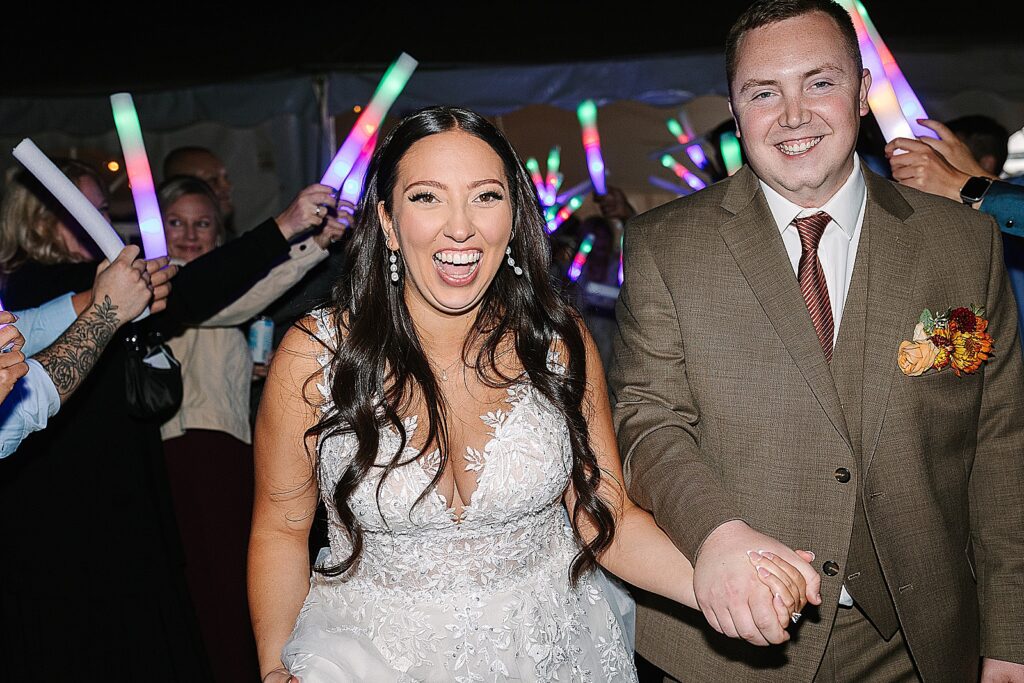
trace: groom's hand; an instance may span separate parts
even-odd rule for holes
[[[790,636],[780,624],[773,605],[773,595],[752,569],[747,552],[766,550],[774,553],[797,569],[806,580],[807,601],[816,605],[821,603],[820,590],[820,577],[810,564],[805,561],[790,548],[776,540],[752,529],[740,520],[734,520],[721,525],[712,532],[705,541],[698,555],[694,570],[694,588],[698,605],[713,629],[730,637],[741,638],[753,644],[762,646],[784,643]]]

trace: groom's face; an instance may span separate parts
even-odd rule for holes
[[[735,74],[730,85],[732,110],[749,164],[760,178],[787,199],[804,207],[820,207],[841,187],[851,173],[860,117],[868,112],[867,98],[870,76],[866,70],[859,72],[853,59],[845,49],[840,31],[832,18],[822,12],[814,12],[751,30],[741,37],[738,47]]]

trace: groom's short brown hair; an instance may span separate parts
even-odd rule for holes
[[[730,90],[735,71],[739,41],[746,32],[768,25],[814,12],[822,12],[829,16],[836,22],[846,48],[857,67],[856,73],[860,74],[863,65],[856,32],[852,20],[846,10],[833,0],[757,0],[744,11],[731,27],[726,40],[726,74]]]

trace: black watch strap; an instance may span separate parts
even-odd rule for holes
[[[971,205],[982,200],[992,183],[990,178],[977,176],[969,178],[960,191],[960,196],[961,200],[964,204]]]

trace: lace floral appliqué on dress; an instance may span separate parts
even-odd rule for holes
[[[569,482],[571,451],[566,424],[554,407],[527,382],[508,388],[508,405],[481,417],[491,432],[488,442],[478,450],[466,449],[466,468],[477,473],[477,487],[459,516],[436,491],[413,506],[437,470],[437,454],[427,454],[389,474],[376,500],[379,476],[368,475],[349,499],[353,512],[365,531],[364,551],[358,563],[340,577],[312,575],[311,588],[283,654],[283,663],[305,683],[325,681],[453,681],[461,683],[499,681],[636,681],[632,657],[632,603],[621,587],[599,571],[586,574],[574,588],[569,583],[569,566],[578,551],[561,498]],[[328,497],[357,447],[353,435],[330,436],[322,445],[321,490],[328,508],[330,547],[320,558],[331,563],[347,556],[351,546]],[[400,438],[391,430],[381,430],[381,463],[397,450]],[[330,345],[334,343],[332,325],[321,311],[316,314],[320,337]],[[328,354],[323,354],[324,376],[320,389],[329,408]],[[411,441],[418,424],[414,416],[404,420]],[[414,459],[421,454],[408,446],[402,459]],[[559,368],[553,352],[548,361]]]

